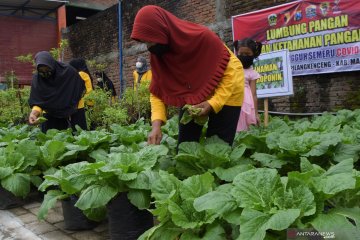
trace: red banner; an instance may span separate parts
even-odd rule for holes
[[[232,17],[233,37],[234,40],[240,40],[244,38],[250,38],[263,43],[262,53],[288,49],[290,53],[291,68],[294,75],[301,75],[360,70],[360,0],[334,0],[330,1],[320,0],[302,0],[266,9]]]

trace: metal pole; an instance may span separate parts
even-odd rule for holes
[[[119,71],[120,89],[119,98],[121,98],[123,94],[124,90],[123,78],[123,59],[122,40],[122,0],[119,0],[118,3],[118,37],[119,37],[118,41],[119,47],[118,45],[119,51]]]

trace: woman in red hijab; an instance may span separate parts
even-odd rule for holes
[[[232,144],[235,134],[243,97],[244,83],[243,67],[238,59],[224,44],[215,33],[203,26],[180,19],[169,12],[157,6],[149,5],[140,9],[135,18],[131,38],[137,41],[145,43],[151,54],[150,58],[153,74],[150,86],[152,115],[152,130],[148,138],[148,144],[159,144],[162,137],[161,126],[166,120],[166,105],[182,107],[186,104],[190,104],[202,109],[200,116],[209,116],[207,137],[217,135],[226,142]],[[191,121],[187,125],[179,123],[179,143],[186,141],[198,141],[203,127]],[[183,111],[179,111],[181,119]]]

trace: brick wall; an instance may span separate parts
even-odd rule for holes
[[[144,45],[130,39],[133,21],[136,13],[142,6],[152,4],[160,6],[166,9],[181,18],[201,24],[206,25],[220,36],[230,48],[232,41],[231,23],[230,18],[235,15],[266,8],[292,1],[276,0],[165,0],[133,0],[131,1],[123,1],[123,32],[123,80],[127,85],[131,85],[133,80],[132,75],[136,59],[140,55],[144,56],[149,60],[149,55]],[[357,84],[358,79],[357,72],[348,72],[346,73],[339,73],[294,77],[294,96],[290,97],[279,97],[270,99],[270,110],[275,111],[308,112],[329,111],[340,108],[343,106],[350,93],[360,91],[360,84]],[[72,45],[71,49],[74,56],[109,56],[113,62],[111,66],[107,71],[111,76],[119,90],[119,81],[118,58],[119,54],[117,42],[117,15],[116,6],[115,6],[69,29]],[[93,30],[101,28],[96,36],[83,34],[84,33]]]
[[[33,68],[31,64],[21,63],[16,60],[15,57],[26,54],[31,53],[35,55],[38,51],[49,50],[54,47],[57,47],[57,25],[56,21],[44,20],[38,20],[18,17],[0,16],[0,81],[4,81],[4,73],[13,70],[18,78],[20,84],[30,84],[32,77],[32,72]]]
[[[118,17],[117,19],[118,6],[114,5],[105,11],[100,12],[84,21],[78,23],[67,28],[63,32],[63,37],[69,40],[69,46],[68,50],[65,54],[65,61],[68,61],[72,58],[84,58],[88,60],[95,60],[99,63],[106,63],[108,67],[105,72],[109,78],[113,80],[117,92],[119,92],[120,87],[119,80],[118,31]],[[94,68],[89,70],[93,72]]]

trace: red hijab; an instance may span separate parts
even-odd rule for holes
[[[157,6],[150,5],[144,7],[139,10],[135,18],[131,38],[138,41],[159,43],[169,45],[169,51],[160,56],[151,53],[151,66],[153,74],[150,88],[150,92],[162,100],[166,104],[176,106],[182,106],[186,104],[197,104],[205,100],[212,93],[219,83],[227,66],[230,56],[229,52],[217,35],[206,27],[180,19],[169,12]]]

